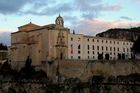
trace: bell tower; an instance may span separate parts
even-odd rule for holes
[[[64,23],[63,19],[60,15],[59,13],[59,16],[56,18],[55,23],[55,24],[60,26],[63,27],[64,27]]]

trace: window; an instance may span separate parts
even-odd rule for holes
[[[97,50],[99,50],[99,46],[97,46]]]
[[[103,39],[102,42],[103,44]]]
[[[71,36],[71,41],[73,41],[73,38]]]
[[[88,53],[89,55],[89,50]]]
[[[89,55],[88,58],[89,60]]]
[[[94,54],[94,50],[92,53]]]
[[[104,50],[103,47],[102,45],[102,50]]]
[[[92,47],[93,51],[94,49],[94,44]]]
[[[112,51],[112,47],[110,47],[110,51]]]
[[[114,52],[116,50],[114,46]]]
[[[89,45],[87,46],[88,48],[89,51]]]
[[[73,54],[73,50],[71,48],[71,54]]]
[[[78,55],[78,59],[81,59],[80,55],[79,57]]]
[[[86,40],[89,41],[89,38]]]
[[[80,51],[78,51],[78,54],[80,54]]]
[[[123,52],[125,52],[125,48],[123,48]]]
[[[106,47],[106,51],[108,51],[108,47]]]
[[[127,49],[127,53],[129,51],[128,47]]]
[[[119,42],[116,43],[119,44]]]
[[[99,42],[99,40],[96,41]]]
[[[72,55],[73,53],[73,45],[71,43],[71,51],[70,49]]]
[[[94,55],[93,58],[94,60]]]
[[[119,51],[119,48],[116,49]]]
[[[78,45],[78,49],[82,48],[80,46],[80,45]]]
[[[73,59],[73,56],[71,56],[71,59]]]
[[[115,45],[115,40],[114,43]]]
[[[110,40],[110,45],[112,43]]]
[[[106,42],[107,43],[108,43],[107,39]]]
[[[91,40],[94,42],[94,39]]]

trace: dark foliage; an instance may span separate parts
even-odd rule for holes
[[[96,75],[92,77],[92,83],[95,84],[102,83],[104,79],[104,77],[100,75]]]
[[[17,75],[17,71],[16,71],[12,69],[10,63],[9,65],[8,61],[7,61],[1,65],[0,70],[0,75],[3,75],[3,77],[8,77],[12,79],[15,79],[13,78]]]
[[[135,53],[140,53],[140,35],[138,38],[134,43],[132,49],[134,52]]]
[[[0,69],[0,75],[1,75],[5,78],[6,77],[11,78],[13,80],[17,80],[18,81],[27,79],[25,80],[36,80],[43,81],[47,81],[47,77],[46,73],[42,70],[36,71],[32,65],[31,67],[32,60],[28,57],[26,61],[25,65],[19,72],[15,70],[12,69],[10,64],[9,64],[7,60],[4,64],[1,64]]]
[[[0,44],[0,50],[8,50],[7,46],[1,43]]]

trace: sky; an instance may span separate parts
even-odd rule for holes
[[[31,21],[33,23],[41,26],[54,23],[54,22],[56,18],[59,14],[63,17],[66,28],[67,27],[71,29],[71,31],[75,30],[76,33],[92,35],[97,35],[95,34],[108,30],[106,29],[115,28],[125,28],[136,27],[140,26],[140,11],[139,13],[140,5],[140,0],[0,0],[0,42],[10,45],[10,33],[18,31],[18,27],[28,23]]]

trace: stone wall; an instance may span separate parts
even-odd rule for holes
[[[140,71],[140,60],[126,60],[110,61],[90,61],[82,60],[84,61],[74,60],[63,60],[65,61],[55,60],[57,61],[50,62],[43,66],[41,67],[48,73],[46,74],[54,80],[57,80],[58,76],[58,74],[61,79],[66,78],[78,78],[82,80],[82,81],[86,81],[91,77],[94,75],[101,75],[105,77],[110,76],[111,76],[128,75],[134,73],[139,73]]]

